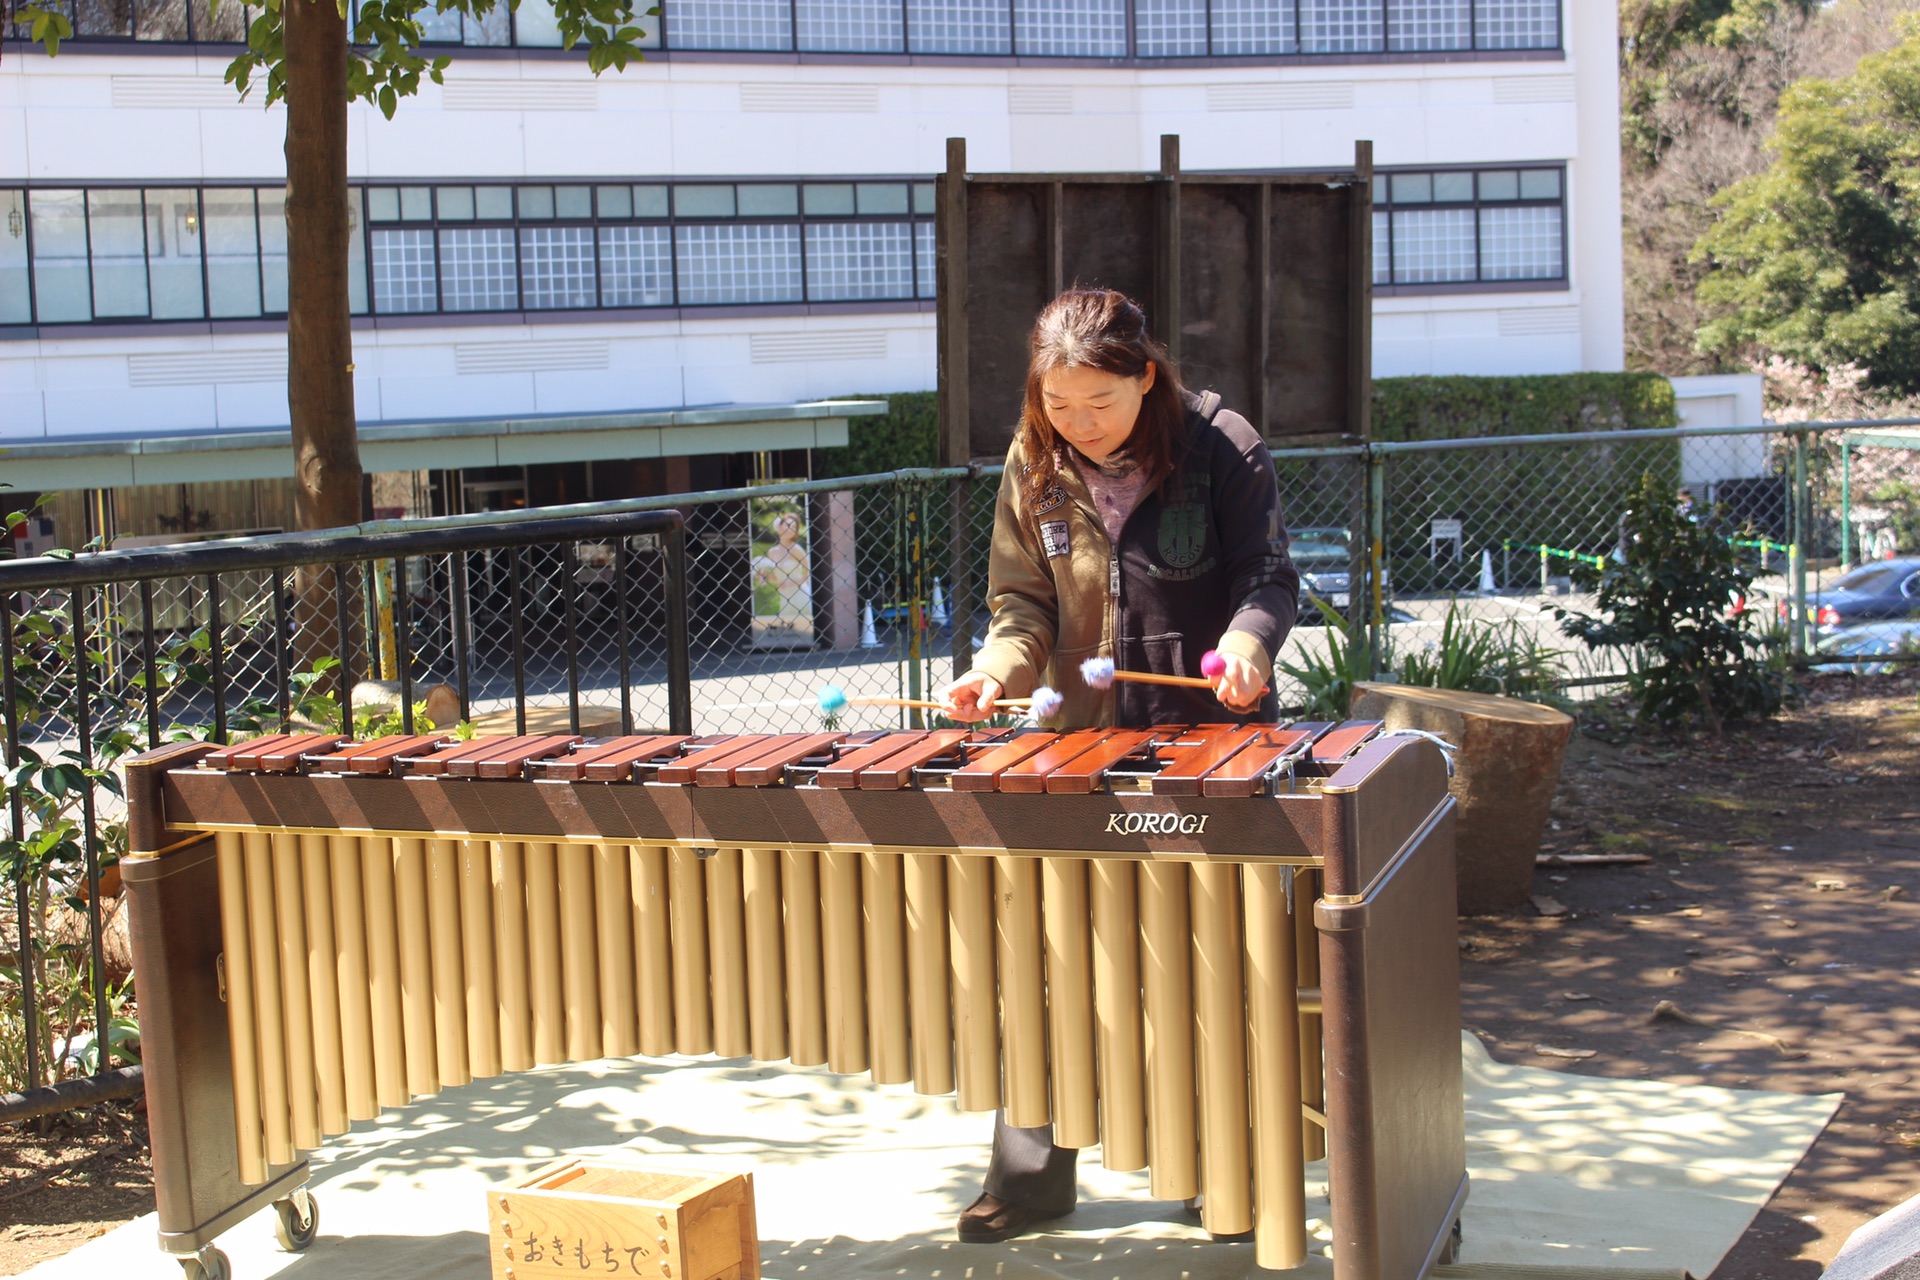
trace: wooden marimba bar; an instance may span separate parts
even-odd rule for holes
[[[1204,1225],[1218,1235],[1254,1231],[1261,1266],[1295,1267],[1305,1259],[1304,1163],[1330,1151],[1335,1268],[1340,1277],[1416,1277],[1447,1253],[1465,1189],[1451,815],[1443,760],[1432,745],[1360,723],[1312,725],[632,737],[392,737],[359,744],[329,735],[274,735],[227,748],[181,744],[129,765],[132,918],[143,1018],[163,1245],[200,1249],[242,1209],[305,1179],[302,1154],[355,1121],[478,1077],[606,1056],[719,1053],[865,1073],[1029,1126],[1051,1122],[1061,1146],[1099,1146],[1107,1168],[1147,1169],[1157,1198],[1203,1197]],[[207,1050],[206,1011],[168,1023],[217,965],[225,1004],[222,1060]],[[224,1109],[232,1129],[198,1136],[174,1117]]]

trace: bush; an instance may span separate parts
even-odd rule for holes
[[[833,478],[873,474],[913,467],[932,467],[937,464],[938,448],[937,392],[925,392],[841,396],[836,399],[885,399],[890,407],[885,415],[849,418],[849,444],[841,447],[813,451],[814,478]]]
[[[1617,648],[1629,653],[1628,688],[1642,722],[1677,727],[1699,718],[1717,735],[1726,721],[1772,716],[1783,704],[1783,682],[1771,657],[1772,641],[1754,627],[1759,611],[1745,607],[1755,575],[1716,518],[1697,523],[1677,508],[1672,486],[1650,474],[1644,476],[1625,519],[1625,552],[1598,574],[1596,615],[1557,609],[1562,631],[1592,649]]]
[[[1405,656],[1396,668],[1399,682],[1407,685],[1511,696],[1525,700],[1557,702],[1556,684],[1565,674],[1562,656],[1525,632],[1517,618],[1500,621],[1470,619],[1460,611],[1457,601],[1450,601],[1439,640]]]

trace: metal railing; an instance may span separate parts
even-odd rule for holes
[[[452,664],[457,719],[467,721],[488,691],[497,703],[508,684],[516,733],[543,695],[579,733],[593,669],[617,684],[618,731],[633,732],[637,711],[678,732],[692,732],[686,549],[680,512],[655,509],[486,521],[407,522],[204,544],[0,562],[0,661],[10,824],[3,857],[13,909],[0,925],[0,1053],[18,1045],[8,1075],[23,1089],[0,1096],[0,1121],[138,1091],[139,1072],[115,1068],[115,987],[105,960],[102,873],[124,848],[114,764],[124,755],[178,737],[212,738],[302,724],[326,732],[416,731],[418,675],[434,660]],[[361,668],[391,673],[390,712],[356,706]],[[83,904],[85,945],[53,940],[61,898]],[[58,1079],[74,1060],[88,1068],[81,1079]]]

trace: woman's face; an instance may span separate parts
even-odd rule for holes
[[[1133,431],[1145,395],[1154,383],[1157,367],[1150,363],[1139,377],[1129,377],[1082,366],[1066,366],[1050,370],[1041,377],[1042,406],[1054,431],[1090,460],[1098,462],[1126,444]]]

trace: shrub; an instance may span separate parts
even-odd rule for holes
[[[1772,716],[1784,701],[1783,683],[1771,659],[1772,641],[1755,628],[1758,611],[1744,607],[1755,575],[1717,518],[1696,522],[1677,508],[1672,487],[1650,474],[1644,476],[1625,518],[1624,551],[1598,575],[1595,615],[1557,609],[1562,631],[1592,649],[1615,647],[1631,654],[1627,685],[1641,722],[1676,727],[1698,718],[1717,735],[1725,721]]]

